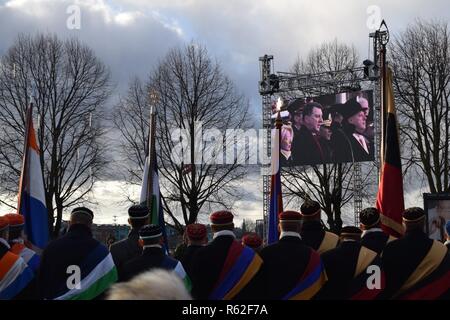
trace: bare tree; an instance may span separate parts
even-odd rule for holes
[[[49,212],[49,226],[54,236],[58,235],[64,209],[88,201],[87,196],[106,165],[105,145],[102,139],[105,131],[102,124],[103,106],[109,92],[109,72],[94,54],[92,50],[74,39],[62,41],[55,36],[42,34],[34,36],[20,35],[14,44],[2,58],[0,74],[0,168],[2,180],[0,186],[2,193],[6,193],[11,200],[17,194],[23,148],[26,109],[30,102],[30,97],[33,92],[37,126],[37,137],[41,149],[40,160],[43,173],[47,208]],[[56,211],[56,221],[52,230],[54,219],[54,211]]]
[[[315,48],[311,49],[307,56],[304,60],[298,57],[296,62],[292,65],[291,72],[298,74],[323,74],[321,78],[322,81],[329,81],[329,86],[323,90],[323,94],[332,93],[336,93],[342,90],[343,84],[348,82],[347,77],[335,73],[331,73],[332,71],[351,70],[359,65],[359,58],[355,48],[339,42],[335,39],[334,41],[323,44]],[[299,93],[305,96],[312,96],[311,91],[306,90]]]
[[[450,37],[447,23],[435,22],[431,21],[427,22],[418,20],[395,38],[390,48],[390,60],[394,69],[394,82],[401,134],[406,173],[410,168],[415,178],[418,174],[424,176],[431,192],[450,192],[450,156],[449,152],[450,136],[449,130],[450,124],[449,114],[450,90]]]
[[[342,164],[331,164],[317,165],[309,167],[287,167],[282,169],[284,193],[291,202],[300,207],[300,201],[308,198],[319,202],[327,218],[327,223],[330,230],[337,232],[342,226],[342,207],[353,199],[353,164]],[[339,43],[335,40],[332,42],[323,44],[317,48],[312,49],[304,60],[299,58],[293,66],[291,71],[297,74],[323,74],[322,80],[330,81],[330,85],[322,90],[321,94],[334,94],[344,90],[343,85],[349,81],[337,78],[331,71],[352,69],[358,66],[359,59],[354,47]],[[373,166],[366,166],[362,185],[367,186],[372,182],[370,173],[374,170]],[[315,93],[308,91],[293,93],[293,96],[311,96]],[[369,199],[370,190],[362,196]]]
[[[165,212],[172,218],[174,227],[182,232],[183,225],[195,222],[202,211],[214,208],[231,208],[235,200],[244,194],[238,188],[238,184],[245,175],[245,170],[239,162],[239,153],[232,159],[223,159],[226,149],[234,148],[235,139],[229,140],[222,136],[203,142],[199,128],[200,124],[203,132],[210,129],[216,129],[224,136],[227,129],[246,129],[248,125],[248,102],[242,95],[238,94],[229,78],[225,76],[219,64],[211,59],[206,49],[195,44],[190,44],[185,47],[171,50],[152,73],[146,86],[137,79],[131,82],[128,94],[115,109],[113,120],[122,137],[122,151],[128,170],[126,178],[129,183],[140,183],[147,147],[148,136],[149,92],[156,93],[157,127],[156,134],[158,162],[160,171],[161,192]],[[179,143],[187,143],[187,149],[177,149]],[[178,129],[185,130],[186,135],[174,134]],[[174,155],[182,157],[181,161],[175,160]]]

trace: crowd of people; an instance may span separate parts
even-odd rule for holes
[[[379,210],[375,208],[366,208],[360,212],[360,226],[343,226],[338,235],[326,230],[322,224],[320,204],[307,199],[298,212],[290,210],[279,213],[279,241],[266,245],[256,233],[250,233],[237,240],[234,231],[234,215],[228,211],[218,211],[210,215],[212,239],[209,243],[206,225],[195,223],[186,226],[184,237],[186,248],[173,257],[167,253],[163,239],[163,231],[160,226],[148,224],[150,214],[147,207],[140,205],[130,206],[128,213],[131,230],[127,238],[112,244],[109,249],[93,238],[91,228],[94,215],[88,208],[80,207],[71,211],[70,226],[65,235],[50,242],[41,253],[26,240],[23,230],[25,219],[19,214],[0,215],[0,299],[88,300],[92,299],[133,300],[161,299],[240,300],[254,299],[261,300],[305,300],[446,299],[450,298],[450,221],[446,225],[446,244],[430,239],[425,232],[425,211],[416,207],[405,210],[403,214],[404,233],[399,239],[383,232]]]
[[[373,122],[369,120],[369,106],[368,99],[362,95],[349,98],[345,103],[338,103],[327,107],[318,102],[310,100],[296,99],[290,102],[287,107],[288,116],[281,128],[280,159],[281,166],[313,165],[318,164],[369,161],[374,159],[374,133]]]

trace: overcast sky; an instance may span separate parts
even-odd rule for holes
[[[379,12],[386,21],[393,37],[417,18],[449,21],[448,0],[428,0],[378,1],[354,0],[350,1],[320,0],[313,1],[285,0],[201,0],[125,0],[121,1],[91,0],[67,1],[33,0],[0,1],[0,55],[4,54],[19,33],[52,32],[62,38],[76,36],[92,48],[110,69],[116,88],[116,95],[123,94],[130,79],[135,76],[144,78],[170,48],[193,40],[206,46],[212,56],[216,58],[236,85],[250,100],[255,116],[260,117],[260,100],[257,89],[259,77],[258,57],[268,54],[274,55],[275,71],[287,71],[298,56],[305,56],[310,49],[324,42],[335,39],[348,44],[354,44],[362,60],[368,57],[369,31]],[[99,222],[109,221],[118,206],[109,205],[110,199],[120,195],[102,192],[111,188],[100,184],[96,198],[103,204],[99,207]],[[255,179],[252,183],[254,195],[251,202],[240,203],[238,209],[253,220],[261,213],[260,192]],[[66,22],[71,19],[73,5],[80,9],[80,29],[69,29]],[[407,195],[408,203],[421,204],[420,189]],[[122,210],[117,213],[120,222],[125,222],[126,212]]]

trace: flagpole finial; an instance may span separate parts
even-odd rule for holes
[[[37,91],[35,83],[32,83],[31,85],[30,98],[29,96],[30,100],[30,103],[34,103],[36,99],[36,91]]]
[[[378,31],[381,35],[381,43],[386,46],[389,41],[389,30],[387,25],[384,19],[383,19],[381,23]]]
[[[155,108],[158,101],[159,101],[159,97],[158,93],[155,89],[151,89],[149,90],[149,94],[150,112],[151,114],[155,114],[156,112],[156,108]]]

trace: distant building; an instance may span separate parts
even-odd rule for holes
[[[126,225],[100,224],[102,225],[93,224],[92,229],[93,237],[102,243],[108,246],[112,243],[123,239],[127,237],[131,227],[128,225]]]

